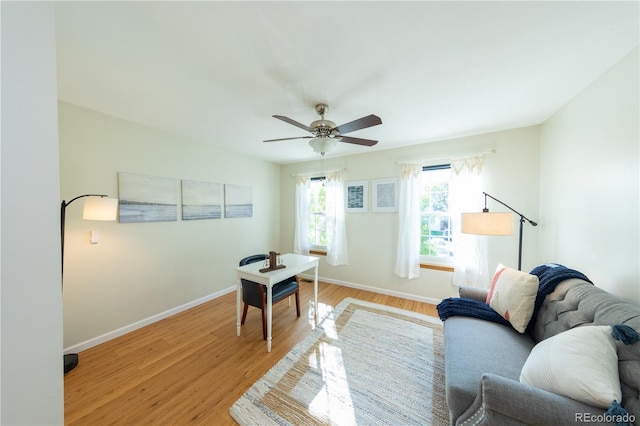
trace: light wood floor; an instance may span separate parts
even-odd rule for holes
[[[251,307],[240,337],[236,337],[236,294],[232,293],[80,353],[78,366],[65,376],[65,425],[182,425],[191,424],[214,425],[235,425],[227,410],[241,395],[314,327],[312,304],[313,284],[303,282],[300,289],[301,317],[296,318],[294,302],[288,308],[286,300],[274,305],[273,322],[273,344],[271,353],[266,353],[266,342],[262,338],[260,311]],[[319,307],[321,315],[347,297],[351,297],[438,316],[434,305],[323,283],[319,283]]]

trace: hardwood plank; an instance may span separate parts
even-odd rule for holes
[[[263,375],[316,325],[313,318],[313,284],[302,281],[300,290],[301,318],[296,318],[294,300],[289,308],[286,301],[274,304],[272,353],[266,353],[266,342],[262,338],[260,311],[251,307],[240,337],[236,337],[236,293],[229,294],[80,353],[80,364],[65,377],[65,424],[70,426],[83,425],[148,425],[169,424],[173,425],[196,424],[235,425],[227,410],[249,387]],[[319,283],[319,309],[322,316],[347,296],[410,310],[437,317],[435,305],[324,283]]]

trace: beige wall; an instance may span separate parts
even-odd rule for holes
[[[249,218],[146,223],[99,222],[82,220],[82,200],[76,201],[67,209],[67,226],[65,250],[64,305],[64,346],[68,348],[196,301],[227,290],[235,285],[234,267],[242,256],[279,249],[279,198],[279,165],[226,152],[154,129],[61,102],[59,108],[61,197],[66,200],[85,193],[102,193],[118,197],[118,171],[177,178],[176,192],[179,196],[179,179],[188,179],[247,185],[253,188],[254,216]],[[90,230],[100,231],[101,243],[93,245],[89,242]]]
[[[640,191],[639,156],[639,57],[637,48],[582,92],[542,126],[541,137],[541,252],[549,259],[583,271],[596,285],[640,305],[639,195]]]
[[[367,153],[365,147],[360,155],[325,160],[325,169],[345,167],[344,181],[368,180],[371,192],[371,179],[397,177],[400,171],[397,161],[462,156],[495,149],[496,153],[485,156],[485,191],[510,205],[535,221],[538,217],[539,151],[539,127],[529,127],[407,147]],[[398,213],[374,213],[369,209],[369,213],[347,213],[347,234],[349,250],[349,265],[336,267],[326,264],[323,259],[320,264],[320,276],[330,281],[420,300],[438,301],[443,298],[455,295],[455,290],[451,284],[451,273],[424,269],[418,279],[410,280],[400,278],[394,274],[398,221]],[[290,174],[323,170],[319,155],[317,161],[284,165],[280,173],[281,191],[282,236],[281,243],[283,250],[289,251],[293,248],[295,180]],[[491,275],[499,262],[517,268],[518,236],[514,235],[506,237],[479,237],[486,239],[489,247],[488,267]],[[523,269],[527,270],[539,263],[538,250],[538,229],[527,225],[524,232]],[[505,211],[500,205],[489,200],[489,208],[493,211]]]
[[[0,320],[1,326],[0,425],[62,425],[64,420],[63,399],[62,308],[60,270],[59,191],[55,39],[53,2],[1,2],[2,74],[1,171],[1,297]]]

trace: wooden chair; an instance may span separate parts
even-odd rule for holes
[[[244,325],[249,305],[256,307],[261,309],[263,332],[263,339],[267,340],[266,304],[267,290],[266,286],[249,280],[241,279],[244,308],[241,323]],[[279,301],[289,297],[295,294],[296,309],[297,317],[300,317],[299,290],[299,284],[295,275],[273,285],[272,290],[272,305]],[[239,262],[239,266],[243,266],[255,262],[262,262],[269,257],[267,254],[259,254],[246,257]]]

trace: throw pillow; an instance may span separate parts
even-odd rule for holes
[[[501,315],[505,319],[510,322],[514,329],[520,333],[524,333],[533,313],[539,284],[539,281],[537,276],[513,269],[500,264],[497,269],[492,281],[487,301],[491,308]]]
[[[577,400],[601,408],[608,408],[614,400],[621,401],[621,391],[618,372],[618,358],[611,326],[582,326],[565,331],[542,341],[533,348],[521,371],[520,382]]]

